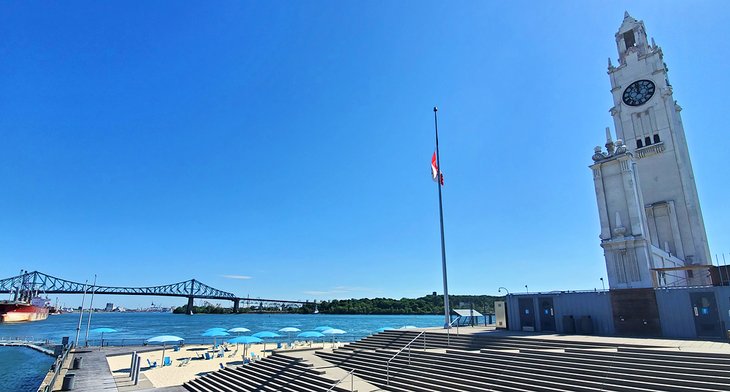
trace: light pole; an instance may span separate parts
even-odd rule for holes
[[[529,290],[527,285],[524,286],[526,290],[527,295],[528,293],[529,295]]]
[[[603,277],[601,277],[600,280],[602,284],[602,290],[605,291],[605,285]]]
[[[506,292],[508,296],[510,293],[508,289],[504,287],[499,286],[501,287],[498,288],[498,292],[501,293],[501,291],[503,288]]]

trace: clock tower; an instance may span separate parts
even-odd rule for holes
[[[610,130],[606,129],[606,152],[596,146],[592,167],[601,224],[601,244],[605,254],[610,288],[639,288],[709,284],[708,271],[697,266],[712,264],[687,144],[680,114],[681,108],[674,99],[661,48],[647,38],[644,23],[625,13],[623,21],[615,36],[618,53],[618,63],[615,67],[609,57],[608,69],[614,106],[610,109],[617,139],[614,144]]]

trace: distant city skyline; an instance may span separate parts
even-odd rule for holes
[[[724,207],[729,182],[723,136],[730,119],[725,106],[730,65],[726,2],[677,3],[655,2],[456,2],[345,3],[322,1],[304,3],[140,4],[84,1],[72,4],[9,2],[0,4],[0,229],[0,279],[35,270],[69,280],[115,286],[152,286],[194,279],[240,296],[302,300],[374,297],[418,297],[442,291],[437,191],[429,173],[434,146],[432,106],[439,106],[441,166],[445,175],[444,212],[450,294],[497,295],[499,286],[513,291],[598,290],[606,274],[590,166],[593,147],[603,139],[605,126],[612,126],[608,57],[616,64],[615,34],[626,11],[642,21],[663,52],[682,115],[713,262],[730,256],[730,211]],[[185,298],[97,296],[94,308],[111,302],[129,307],[184,305]],[[59,297],[69,307],[81,305],[81,295]]]

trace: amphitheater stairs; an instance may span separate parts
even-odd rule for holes
[[[184,384],[185,389],[195,392],[272,391],[328,391],[334,384],[334,379],[325,377],[323,369],[334,367],[341,374],[351,371],[368,386],[367,390],[431,392],[435,391],[452,392],[470,391],[541,392],[575,391],[650,392],[668,391],[689,392],[730,391],[730,354],[699,353],[652,346],[607,343],[515,336],[494,333],[461,335],[429,332],[395,330],[383,332],[333,350],[309,352],[307,361],[292,354],[277,353],[257,362],[211,373]],[[350,390],[340,385],[330,390],[341,392]],[[410,343],[410,347],[394,355]],[[311,362],[319,363],[315,369]]]
[[[183,385],[185,389],[191,392],[222,392],[255,391],[327,391],[347,392],[351,390],[333,386],[335,381],[322,376],[324,371],[313,369],[311,364],[298,358],[276,353],[264,359],[248,364],[213,372],[188,382]]]
[[[387,331],[331,351],[318,351],[318,356],[346,370],[354,370],[358,376],[385,390],[396,391],[454,391],[701,391],[730,391],[730,355],[681,352],[636,345],[622,347],[606,344],[501,336],[446,336],[442,333],[426,333],[426,351],[419,337],[411,346],[411,350],[405,350],[393,359],[394,354],[417,336],[417,331]]]

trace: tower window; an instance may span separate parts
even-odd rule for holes
[[[659,143],[661,141],[659,136],[658,134],[654,134],[653,137],[653,142],[655,143]]]
[[[652,144],[651,139],[652,138],[648,136],[646,137],[645,137],[644,141],[646,146],[648,146]]]
[[[637,149],[643,147],[643,143],[641,139],[637,139],[636,142]]]
[[[627,49],[631,47],[636,46],[635,38],[633,30],[629,30],[623,34],[623,38]]]

